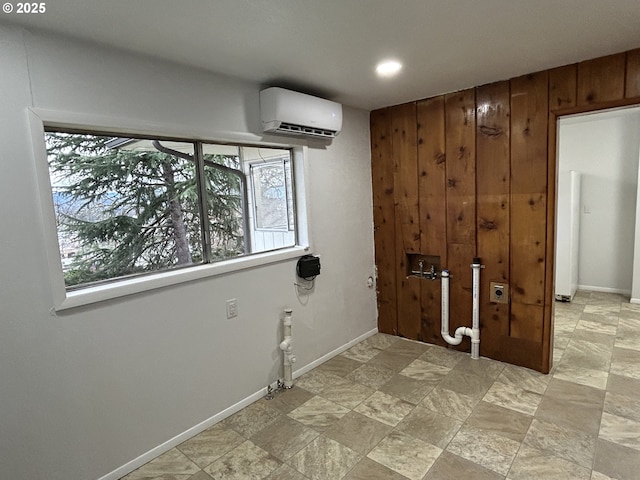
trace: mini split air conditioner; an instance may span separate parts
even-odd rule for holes
[[[342,125],[342,105],[335,102],[277,87],[272,87],[260,91],[260,106],[263,131],[268,132],[291,135],[303,135],[328,138],[333,138],[340,132]]]

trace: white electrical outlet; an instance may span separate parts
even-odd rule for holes
[[[226,301],[226,311],[227,317],[228,319],[237,317],[238,313],[237,299],[233,298]]]

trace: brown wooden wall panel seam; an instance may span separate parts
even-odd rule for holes
[[[475,194],[475,89],[445,95],[445,125],[446,131],[445,140],[447,195],[453,195],[466,196]]]
[[[640,49],[630,51],[626,53],[626,59],[625,92],[625,98],[629,98],[640,97]]]
[[[396,243],[401,245],[405,252],[419,253],[420,249],[419,195],[418,190],[416,136],[416,114],[415,103],[391,107],[392,121],[392,142],[394,165],[394,184],[396,215]]]
[[[447,240],[447,266],[451,274],[450,281],[450,330],[454,331],[459,326],[471,324],[472,302],[471,289],[472,285],[470,264],[476,255],[476,211],[475,207],[476,185],[476,112],[475,89],[471,89],[445,95],[445,144],[446,166]],[[463,342],[457,349],[468,350],[468,342]]]
[[[544,316],[544,307],[540,305],[529,305],[516,302],[512,302],[511,307],[511,327],[510,336],[514,338],[520,338],[535,342],[542,343],[542,335]]]
[[[446,171],[445,138],[444,97],[441,96],[417,103],[417,142],[419,186],[419,200],[421,243],[421,253],[441,256],[442,263],[446,263],[446,191],[445,187]]]
[[[546,221],[547,211],[545,194],[533,194],[535,195],[517,196],[512,195],[511,200],[510,272],[511,301],[532,305],[544,305],[545,297],[546,236]]]
[[[447,243],[453,243],[475,245],[475,197],[476,193],[475,140],[475,89],[445,95],[445,129],[446,180],[447,222]]]
[[[546,163],[548,126],[548,74],[546,71],[511,79],[511,192],[515,194],[532,193],[546,193],[547,189]]]
[[[372,179],[375,250],[375,261],[377,273],[378,330],[384,333],[397,334],[396,271],[395,266],[396,251],[395,242],[395,215],[393,181],[394,175],[390,129],[390,116],[389,109],[383,109],[372,112],[370,117],[371,127]]]
[[[477,105],[476,160],[477,195],[488,194],[494,195],[510,193],[510,168],[509,164],[510,132],[510,87],[509,82],[505,81],[476,88]]]
[[[398,335],[416,340],[420,334],[420,279],[407,276],[407,253],[420,253],[420,232],[416,125],[416,102],[391,107],[391,130],[394,170],[396,257],[396,290]]]
[[[543,306],[545,301],[546,234],[547,162],[548,111],[548,72],[540,72],[511,80],[511,168],[510,273],[512,310],[514,303]],[[529,332],[525,327],[520,326],[515,332]],[[509,329],[513,333],[513,324]]]
[[[514,337],[503,337],[498,340],[504,347],[500,352],[500,359],[505,362],[517,365],[525,366],[535,370],[542,371],[542,366],[540,360],[542,351],[540,343],[525,339]]]
[[[500,339],[509,333],[509,304],[497,304],[490,301],[490,282],[499,282],[509,285],[510,249],[510,82],[504,81],[476,88],[476,114],[477,128],[476,132],[477,232],[477,253],[485,267],[481,272],[480,301],[481,336],[484,340],[481,344],[481,354],[499,355],[500,350],[505,348]]]
[[[551,111],[576,106],[577,100],[577,64],[573,64],[553,69],[549,71],[549,107]]]
[[[625,83],[626,53],[620,53],[578,63],[577,92],[577,105],[595,104],[600,102],[616,100],[624,98],[625,88]]]
[[[447,196],[447,223],[448,237],[448,243],[458,243],[462,244],[475,245],[476,231],[476,197],[471,195],[466,196],[449,194]]]
[[[446,170],[445,141],[445,117],[444,96],[440,96],[417,103],[417,117],[419,193],[420,197],[419,202],[421,242],[421,254],[439,256],[441,268],[447,265],[446,190],[445,186]],[[440,345],[446,345],[440,334],[441,312],[441,282],[425,280],[421,282],[421,299],[420,340]]]

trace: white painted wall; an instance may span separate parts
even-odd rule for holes
[[[638,159],[640,148],[640,107],[565,118],[559,120],[559,171],[574,170],[580,172],[582,180],[579,249],[579,288],[630,294],[632,285],[638,176]]]
[[[636,304],[640,304],[640,208],[636,208],[635,229],[634,254],[633,265],[633,275],[631,297],[630,302]],[[636,205],[640,205],[640,189],[638,189],[637,194]],[[640,151],[638,154],[638,161],[640,166]],[[639,185],[640,183],[640,170],[639,172]]]
[[[366,287],[366,278],[373,273],[373,233],[368,112],[346,108],[343,133],[329,146],[310,143],[307,171],[310,229],[315,252],[322,255],[322,274],[317,278],[315,291],[304,303],[295,296],[295,260],[156,290],[50,315],[53,298],[46,267],[39,197],[34,171],[35,162],[27,121],[27,107],[136,119],[146,124],[175,125],[236,136],[259,133],[258,86],[149,58],[0,26],[0,279],[0,477],[18,480],[83,480],[99,478],[249,396],[277,377],[280,368],[279,339],[279,316],[283,307],[292,306],[299,369],[376,327],[375,293]],[[225,318],[225,299],[238,298],[239,318],[230,321]]]

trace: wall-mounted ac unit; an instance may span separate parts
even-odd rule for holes
[[[260,106],[263,131],[268,132],[292,135],[303,135],[329,138],[333,138],[340,132],[342,125],[342,105],[335,102],[277,87],[272,87],[260,91]]]

